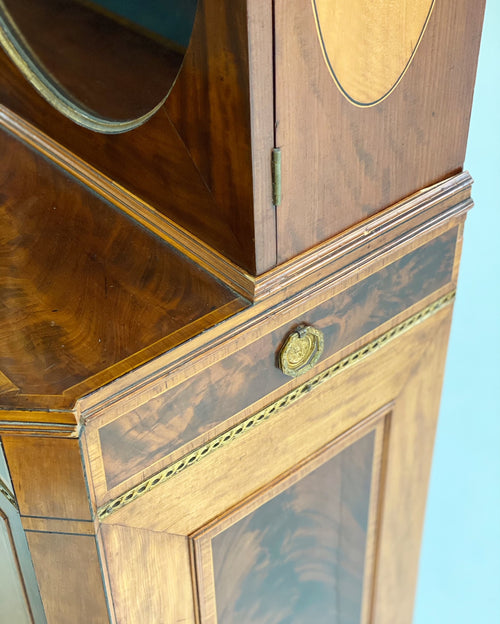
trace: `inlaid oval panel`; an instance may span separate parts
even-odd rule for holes
[[[372,106],[387,97],[400,81],[414,56],[431,15],[435,0],[312,0],[318,34],[324,57],[331,74],[343,94],[353,103],[359,106]]]

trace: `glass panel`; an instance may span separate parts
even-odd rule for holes
[[[0,479],[2,479],[5,484],[9,487],[11,491],[13,490],[9,472],[3,451],[2,444],[0,440]]]
[[[80,123],[101,131],[118,132],[135,126],[149,116],[166,97],[174,82],[182,63],[192,30],[197,0],[145,0],[139,3],[134,0],[36,0],[0,0],[0,23],[4,32],[0,39],[4,47],[33,85],[58,109]]]
[[[11,536],[8,524],[6,519],[0,511],[0,624],[30,624],[32,621],[26,599],[18,565],[11,540]]]
[[[360,624],[364,573],[375,435],[373,431],[215,537],[212,545],[218,624],[351,624]]]

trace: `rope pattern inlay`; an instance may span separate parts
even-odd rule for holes
[[[0,494],[4,496],[18,511],[19,509],[16,498],[15,497],[5,482],[0,478]]]
[[[455,297],[455,291],[447,294],[380,336],[288,393],[276,401],[214,439],[188,454],[145,481],[98,509],[98,517],[102,520],[114,512],[135,500],[202,459],[213,452],[229,444],[260,424],[278,413],[336,375],[369,356],[402,334],[428,318],[453,301]]]

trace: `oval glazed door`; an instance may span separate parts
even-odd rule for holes
[[[344,95],[353,103],[359,106],[371,106],[383,100],[398,84],[412,60],[429,20],[434,4],[433,0],[312,0],[318,35],[326,63],[333,78]]]

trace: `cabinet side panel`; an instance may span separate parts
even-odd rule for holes
[[[93,536],[27,531],[26,533],[48,622],[52,624],[104,624],[110,622],[102,582],[102,577],[95,539]]]
[[[120,526],[102,525],[100,537],[116,621],[120,624],[133,624],[172,623],[195,624],[188,538],[185,537]]]
[[[89,520],[91,515],[79,450],[78,440],[19,436],[4,436],[2,440],[20,510],[22,516],[30,516],[78,520]]]
[[[451,316],[451,310],[440,312],[444,322],[423,345],[425,355],[414,369],[395,402],[388,443],[385,488],[381,513],[379,544],[374,589],[372,624],[400,624],[412,621],[414,598],[417,579],[420,548],[431,463],[439,406]]]

